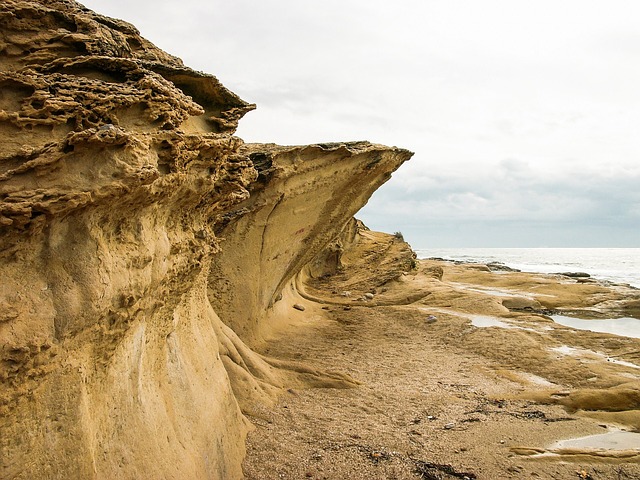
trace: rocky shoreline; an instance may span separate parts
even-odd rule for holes
[[[543,273],[528,272],[534,275],[546,275],[561,282],[571,278],[580,284],[586,284],[597,285],[606,289],[616,290],[617,294],[612,295],[611,301],[617,301],[619,305],[615,307],[610,303],[603,303],[601,309],[587,308],[576,308],[564,307],[560,309],[536,308],[529,306],[519,308],[512,305],[508,306],[511,310],[541,314],[546,316],[559,315],[567,315],[582,318],[612,318],[623,317],[627,315],[636,318],[640,318],[640,288],[634,286],[627,283],[616,282],[596,277],[586,272],[561,272]],[[447,259],[439,257],[430,257],[423,260],[451,263],[455,265],[470,266],[475,269],[482,268],[492,272],[502,272],[523,273],[519,269],[511,267],[501,262],[494,261],[486,264],[471,261]]]
[[[351,389],[289,390],[273,408],[261,407],[250,417],[256,427],[249,435],[244,471],[248,478],[382,478],[577,478],[634,478],[639,474],[640,446],[632,432],[640,432],[640,339],[567,329],[547,316],[559,312],[617,314],[637,300],[638,291],[621,286],[585,284],[567,276],[492,271],[488,266],[430,259],[417,261],[414,268],[405,269],[412,257],[406,245],[389,235],[361,230],[359,237],[343,255],[341,269],[317,278],[306,277],[299,282],[299,302],[306,306],[287,329],[273,335],[262,353],[343,371],[359,383]],[[614,435],[621,429],[633,436],[629,445],[568,448],[555,443],[563,440],[601,434]],[[380,274],[381,267],[394,272],[391,279]]]

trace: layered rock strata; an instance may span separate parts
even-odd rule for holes
[[[258,356],[247,345],[262,337],[282,295],[295,295],[291,281],[338,233],[392,171],[410,156],[410,152],[361,142],[300,147],[247,145],[233,135],[239,119],[254,107],[223,87],[214,76],[195,72],[143,39],[132,25],[96,14],[70,0],[27,1],[5,0],[0,7],[0,179],[0,478],[240,478],[247,423],[240,409],[267,400],[287,385],[352,385],[350,378]]]

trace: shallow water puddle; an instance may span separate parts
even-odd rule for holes
[[[640,366],[633,363],[613,358],[599,352],[586,349],[579,349],[565,345],[561,345],[563,346],[550,348],[551,351],[564,355],[579,357],[583,357],[588,360],[602,361],[605,360],[610,363],[616,364],[633,368],[640,369]]]
[[[492,316],[464,313],[459,311],[439,308],[420,308],[420,310],[431,313],[440,313],[465,318],[470,320],[473,326],[481,328],[488,327],[497,327],[510,329],[519,328],[501,320],[498,317]]]
[[[541,333],[535,329],[511,324],[495,316],[474,314],[464,313],[459,311],[439,308],[420,308],[420,310],[430,313],[440,313],[465,318],[471,321],[472,325],[478,328],[495,327],[530,331],[536,333]]]
[[[494,316],[477,315],[467,314],[466,317],[470,319],[473,326],[480,328],[492,327],[496,327],[508,329],[512,329],[528,331],[535,333],[541,333],[535,329],[512,324],[504,321],[499,318]]]
[[[583,319],[558,315],[552,315],[551,318],[558,324],[580,330],[587,330],[602,333],[610,333],[616,335],[636,338],[640,338],[640,320],[638,319],[627,317],[612,319]]]
[[[615,429],[606,433],[562,440],[557,442],[546,448],[512,447],[511,451],[519,455],[530,456],[534,458],[552,457],[570,460],[586,456],[603,461],[611,460],[617,462],[623,459],[630,461],[637,461],[640,457],[640,433],[631,432]]]
[[[420,308],[418,309],[431,314],[445,314],[465,318],[471,321],[472,326],[479,328],[495,327],[507,329],[529,331],[535,333],[542,333],[542,331],[552,329],[551,327],[533,328],[516,325],[509,322],[505,321],[499,317],[488,315],[483,315],[466,313],[451,309],[429,307],[431,308]]]
[[[509,329],[519,328],[501,320],[497,317],[490,316],[476,315],[466,315],[466,317],[470,319],[472,325],[479,328],[492,327],[497,327]]]
[[[614,430],[604,434],[592,435],[584,437],[564,440],[555,443],[549,450],[554,451],[565,449],[586,449],[609,450],[640,450],[640,433],[629,432],[618,430]]]

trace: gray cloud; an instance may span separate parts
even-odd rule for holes
[[[640,110],[637,19],[640,14],[640,3],[618,0],[516,1],[488,0],[430,1],[332,0],[314,3],[279,0],[224,2],[220,0],[170,2],[166,0],[87,0],[86,6],[132,22],[157,45],[183,58],[189,66],[212,73],[248,101],[259,104],[242,122],[238,134],[247,140],[299,144],[323,141],[364,139],[409,148],[417,153],[374,197],[361,215],[375,227],[390,230],[404,229],[407,239],[414,233],[426,239],[438,232],[439,241],[461,244],[540,243],[552,237],[555,245],[583,242],[640,246],[639,200],[637,195]]]
[[[610,246],[636,244],[640,241],[640,191],[635,186],[640,184],[640,172],[603,176],[584,171],[577,171],[571,176],[555,177],[534,172],[526,163],[511,159],[499,163],[496,171],[472,176],[463,174],[431,177],[429,182],[419,183],[419,187],[403,188],[402,182],[391,182],[377,192],[360,216],[373,227],[406,231],[417,246],[490,246],[494,240],[496,245],[523,246],[563,246],[569,241],[586,246]],[[472,230],[474,235],[466,235],[462,242],[455,232]]]

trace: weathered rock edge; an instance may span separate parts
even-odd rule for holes
[[[0,333],[0,478],[240,478],[245,435],[249,426],[241,410],[269,400],[283,387],[315,385],[348,386],[355,383],[347,377],[259,356],[247,346],[261,337],[282,305],[281,294],[295,295],[292,279],[340,230],[369,197],[411,153],[364,142],[293,147],[246,145],[233,134],[242,115],[254,108],[221,85],[215,77],[191,70],[141,37],[132,25],[96,14],[70,0],[4,1],[0,6]]]

